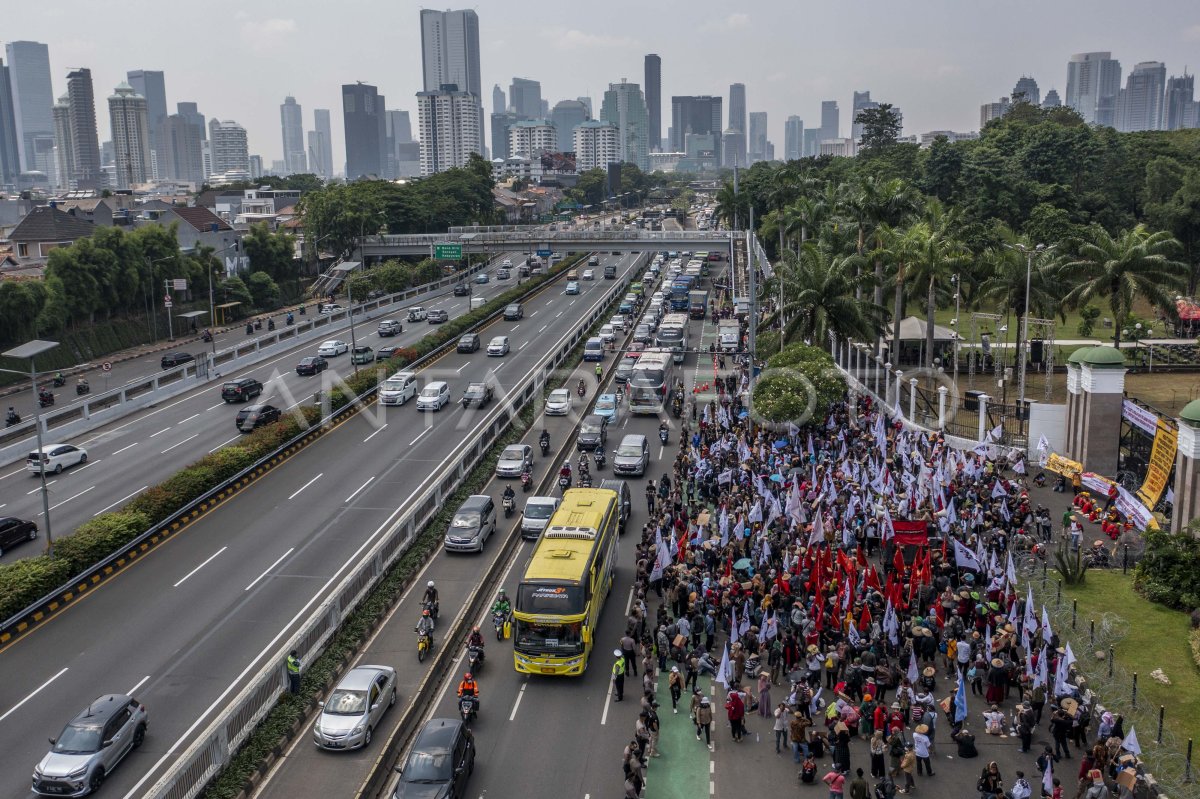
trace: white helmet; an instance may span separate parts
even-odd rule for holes
[[[435,584],[433,580],[429,580],[426,586],[432,588],[436,585]]]

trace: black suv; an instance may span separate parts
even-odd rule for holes
[[[456,284],[453,290],[453,296],[457,297],[464,296],[468,296],[470,292],[469,286],[465,282],[461,282]]]
[[[239,402],[245,402],[262,394],[263,386],[258,380],[252,378],[242,378],[233,381],[229,381],[223,384],[221,394],[222,398],[226,403]]]
[[[421,730],[403,766],[392,799],[408,799],[432,797],[459,799],[466,795],[467,782],[474,766],[476,751],[473,735],[462,721],[451,718],[434,718],[427,722]]]
[[[36,539],[38,535],[38,527],[34,522],[22,520],[12,517],[0,517],[0,554],[18,544],[27,541]]]
[[[181,365],[195,360],[194,356],[190,353],[179,351],[165,353],[160,360],[161,369],[166,369]]]
[[[473,404],[479,407],[483,407],[488,404],[493,398],[493,389],[491,385],[483,382],[472,382],[467,387],[460,401],[464,408],[468,408]]]
[[[456,351],[459,353],[471,353],[477,351],[480,347],[480,338],[478,334],[474,333],[466,333],[460,337],[457,344]]]
[[[252,432],[259,427],[279,420],[281,416],[281,410],[271,405],[255,404],[244,408],[238,412],[235,422],[235,426],[240,432],[247,433]]]
[[[582,451],[594,451],[605,446],[607,438],[607,430],[608,418],[597,414],[592,414],[585,417],[581,422],[577,439],[577,448]]]

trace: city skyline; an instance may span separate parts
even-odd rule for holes
[[[702,0],[681,23],[664,11],[619,1],[613,10],[638,11],[639,26],[631,28],[619,13],[585,23],[518,3],[501,13],[479,10],[481,86],[508,86],[515,76],[539,81],[548,104],[584,95],[599,99],[609,83],[642,82],[647,52],[662,57],[661,96],[710,94],[727,98],[730,83],[745,83],[748,109],[768,113],[768,138],[782,154],[785,119],[796,115],[813,129],[823,100],[836,100],[843,109],[839,135],[848,136],[853,92],[862,90],[904,109],[906,135],[940,129],[977,130],[980,103],[1008,93],[1023,74],[1066,98],[1068,60],[1074,53],[1107,51],[1127,66],[1154,61],[1165,63],[1168,78],[1192,71],[1200,48],[1200,12],[1178,0],[1165,0],[1157,15],[1137,27],[1121,23],[1127,8],[1112,0],[1087,3],[1073,2],[1054,7],[1017,2],[1038,20],[1017,48],[1002,46],[995,35],[1017,9],[964,9],[940,0],[918,14],[869,0],[869,12],[878,24],[863,32],[828,9],[792,8],[752,2],[731,14],[726,6]],[[329,14],[325,5],[299,0],[284,11],[243,10],[236,3],[215,0],[212,14],[198,21],[173,8],[147,17],[136,41],[120,47],[128,33],[116,18],[70,13],[71,6],[13,8],[6,29],[12,41],[29,40],[48,44],[54,98],[66,92],[66,74],[75,67],[89,68],[97,86],[114,87],[135,69],[160,70],[165,74],[167,108],[191,100],[210,118],[235,119],[247,129],[250,151],[269,163],[283,158],[277,108],[287,95],[307,108],[339,108],[341,86],[358,80],[378,86],[389,108],[417,113],[416,93],[422,89],[421,32],[416,9],[362,1],[351,14]],[[354,41],[355,65],[297,72],[287,52]],[[223,35],[234,40],[240,58],[205,60],[204,42]],[[335,122],[332,132],[333,171],[344,170],[344,129]],[[819,26],[829,33],[798,50],[786,42],[795,32]],[[511,46],[527,37],[532,19],[547,52]],[[111,140],[108,115],[97,109],[101,141]],[[196,34],[181,42],[173,34],[183,24]],[[311,110],[302,123],[306,134],[313,126]],[[372,25],[362,26],[363,13],[371,15]],[[725,57],[712,58],[716,46]]]

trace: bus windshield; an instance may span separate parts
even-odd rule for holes
[[[562,623],[542,623],[530,622],[516,619],[515,645],[518,650],[527,652],[565,655],[583,652],[583,643],[581,634],[582,622]]]

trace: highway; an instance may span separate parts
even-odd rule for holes
[[[137,796],[171,762],[253,674],[273,659],[282,643],[420,491],[453,448],[473,435],[481,412],[450,404],[438,413],[420,414],[411,403],[394,409],[368,408],[297,454],[246,491],[218,507],[124,573],[2,652],[7,679],[0,688],[0,747],[13,767],[0,778],[0,795],[28,795],[28,774],[62,724],[98,694],[132,690],[149,708],[151,724],[145,744],[124,762],[105,787],[108,796]],[[566,297],[559,279],[527,303],[522,322],[495,321],[481,336],[510,335],[513,351],[505,358],[488,358],[482,350],[472,355],[448,354],[423,373],[423,380],[446,379],[456,401],[468,381],[493,376],[501,389],[527,372],[613,285],[608,282],[583,283],[581,296]],[[626,273],[637,256],[605,259]],[[479,558],[464,557],[463,564],[477,567]]]
[[[352,373],[349,353],[328,359],[330,367],[319,376],[297,376],[295,366],[302,356],[315,355],[321,338],[256,364],[213,379],[158,406],[139,411],[75,439],[44,438],[44,444],[69,443],[85,447],[90,462],[47,477],[52,533],[58,537],[101,513],[115,509],[185,465],[242,437],[233,424],[241,404],[225,404],[220,395],[223,381],[252,376],[264,384],[264,395],[256,399],[285,409],[310,400],[315,391],[328,388],[339,376]],[[468,313],[470,297],[454,297],[448,286],[397,307],[393,313],[367,321],[356,320],[356,342],[373,347],[410,345],[437,328],[424,322],[407,323],[403,312],[412,304],[446,309],[452,318]],[[3,553],[0,563],[41,553],[45,546],[45,528],[40,483],[21,461],[0,471],[0,515],[36,520],[42,532],[40,541],[27,543]],[[486,284],[472,284],[473,296],[492,297],[515,286],[515,277],[505,281],[492,280]],[[114,366],[114,372],[123,367],[143,375],[157,370],[159,354]],[[377,335],[378,318],[399,318],[404,324],[403,334],[383,339]],[[350,342],[349,324],[327,336]],[[515,253],[498,255],[486,272],[494,277],[495,267],[506,257],[518,257]]]
[[[628,478],[634,509],[621,542],[617,579],[605,607],[589,667],[581,678],[547,678],[518,674],[513,667],[512,641],[496,642],[488,617],[475,619],[484,634],[486,662],[478,677],[481,693],[481,714],[473,725],[478,753],[466,795],[500,799],[549,799],[617,796],[622,795],[621,750],[631,738],[640,695],[640,678],[627,678],[624,703],[614,704],[610,695],[611,650],[619,644],[631,597],[635,569],[634,548],[648,519],[644,484],[669,472],[679,444],[679,423],[667,415],[672,427],[668,446],[662,448],[658,439],[659,416],[631,415],[626,404],[609,432],[607,449],[614,450],[625,433],[642,433],[651,443],[650,466],[643,478]],[[396,666],[401,700],[384,719],[370,747],[353,752],[326,752],[313,746],[310,724],[290,747],[256,795],[262,799],[282,799],[298,796],[350,796],[361,785],[427,668],[417,663],[413,630],[426,580],[433,579],[439,588],[441,603],[439,630],[445,630],[461,610],[483,567],[442,551],[429,565],[358,658],[358,662]],[[461,657],[447,678],[431,717],[458,717],[454,688],[463,671]],[[711,381],[711,359],[690,354],[672,376],[682,376],[687,386]],[[511,597],[535,542],[523,541],[502,579]],[[710,321],[691,321],[690,346],[705,349],[717,336]],[[560,442],[560,429],[578,423],[579,413],[569,419],[547,418],[554,442]],[[487,492],[498,498],[504,481],[494,480]],[[593,475],[594,480],[613,476],[610,465]],[[539,464],[538,478],[555,464]],[[536,430],[524,439],[536,447]],[[515,515],[509,525],[515,527],[520,517]],[[596,394],[588,393],[588,409]],[[586,363],[580,373],[591,371]]]

